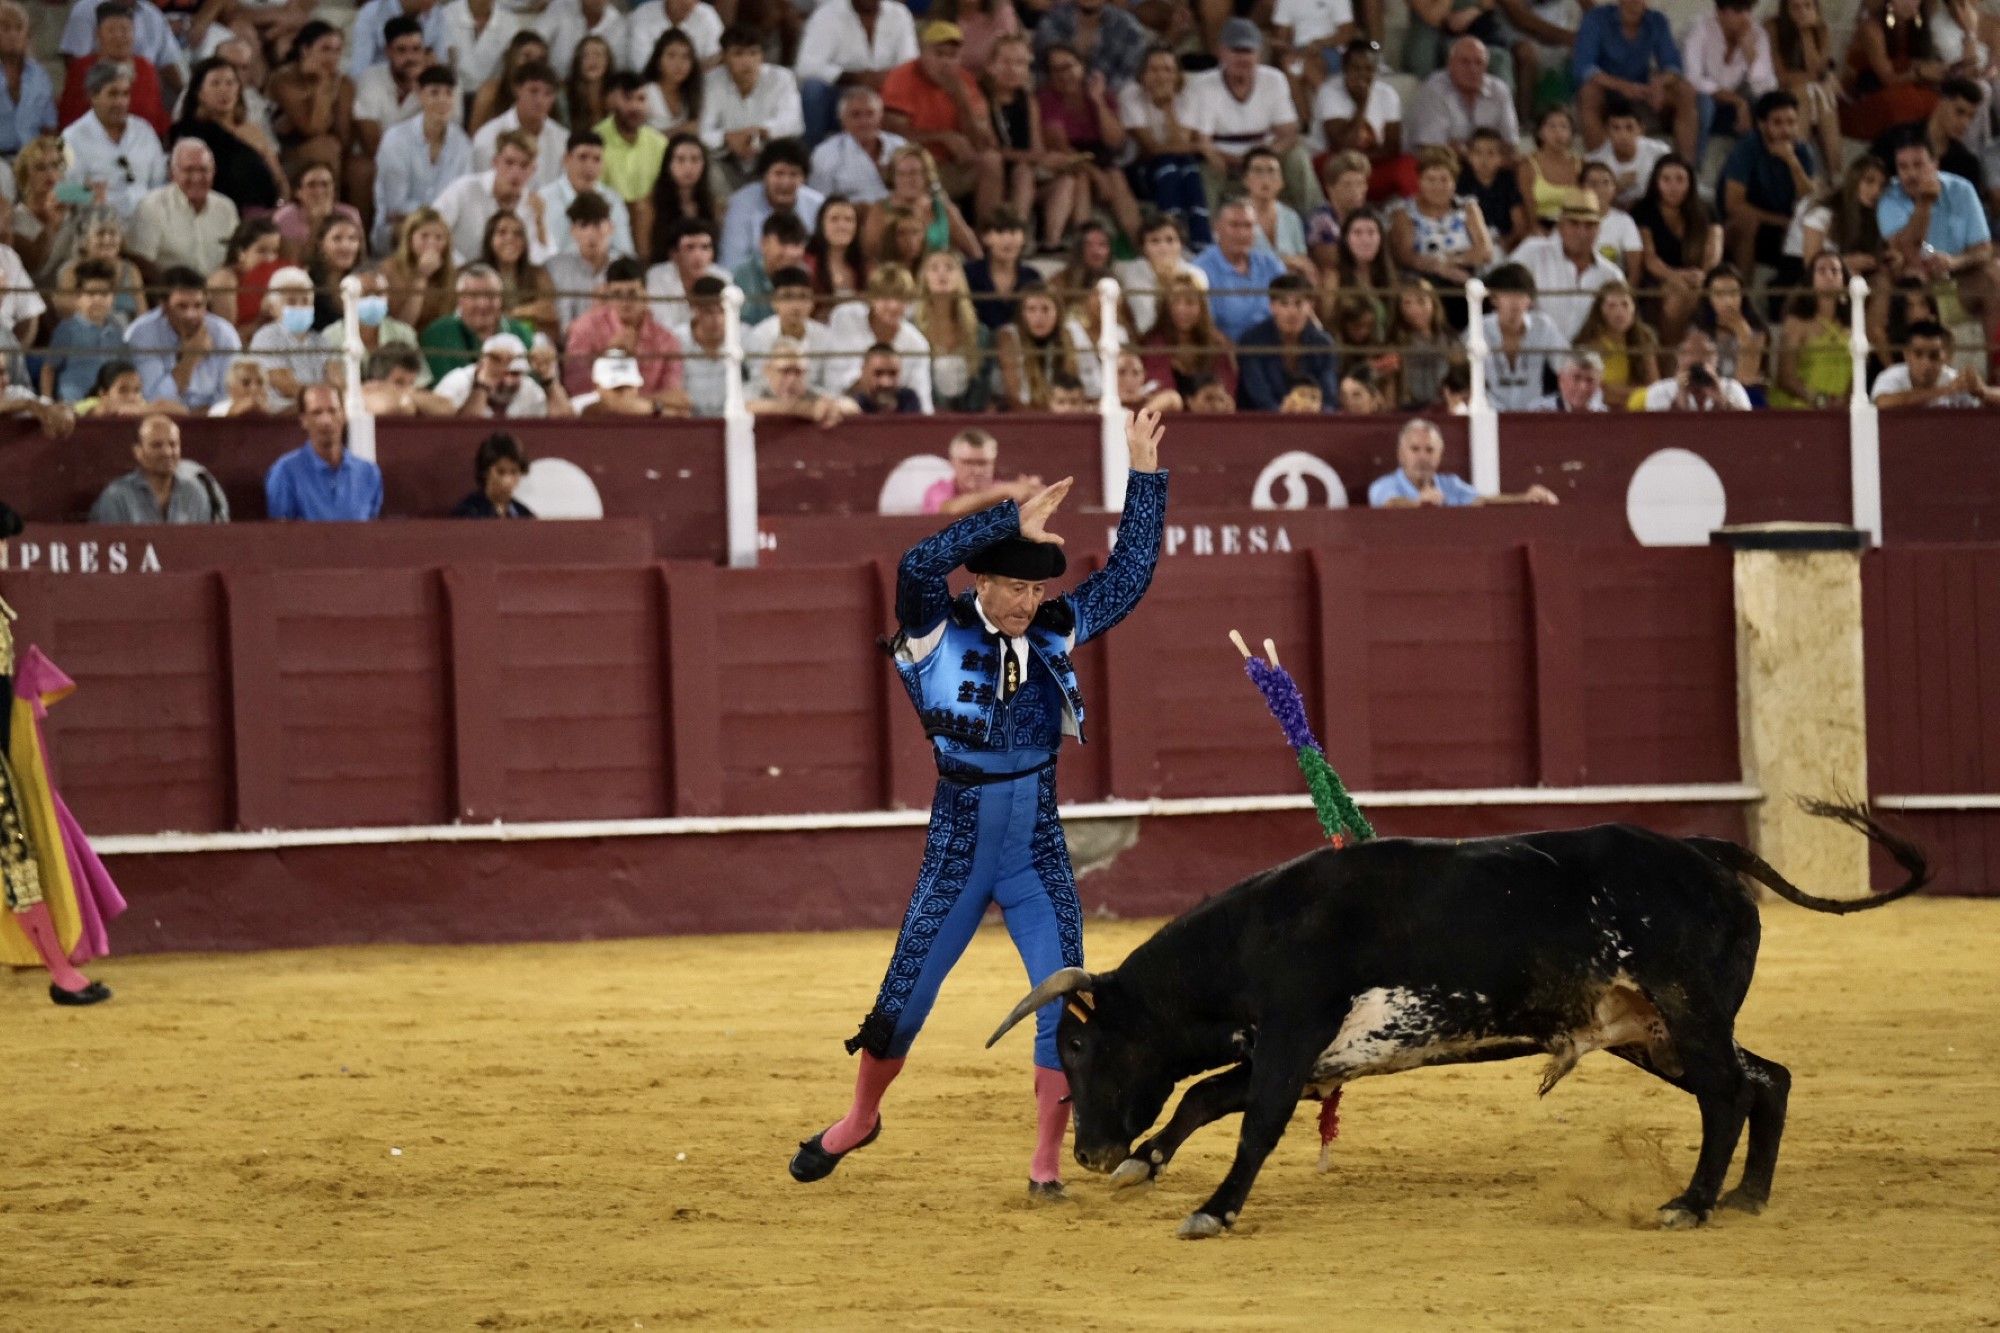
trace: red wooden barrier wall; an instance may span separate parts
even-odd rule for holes
[[[57,767],[77,813],[97,833],[837,811],[927,803],[930,761],[900,686],[873,639],[888,627],[892,571],[885,561],[818,568],[727,570],[696,564],[523,569],[277,570],[145,577],[5,575],[0,590],[24,613],[19,633],[46,650],[83,688],[52,714]],[[1165,565],[1140,612],[1079,657],[1090,708],[1088,745],[1065,761],[1066,799],[1295,792],[1297,773],[1223,634],[1232,626],[1282,643],[1336,764],[1364,789],[1732,781],[1736,750],[1729,566],[1722,551],[1536,547],[1340,549]]]
[[[1502,483],[1510,491],[1540,481],[1558,492],[1571,515],[1590,514],[1574,538],[1590,541],[1622,528],[1627,487],[1637,465],[1659,448],[1682,447],[1706,458],[1724,484],[1731,523],[1784,519],[1845,522],[1851,518],[1847,417],[1843,411],[1736,414],[1507,415],[1501,423]],[[764,420],[758,427],[758,479],[762,514],[874,514],[883,482],[897,463],[914,454],[939,455],[962,425],[979,424],[1000,437],[1002,471],[1076,476],[1078,510],[1102,501],[1095,416],[870,417],[827,432],[804,423]],[[661,557],[719,559],[723,550],[722,429],[718,421],[507,422],[534,456],[564,458],[584,469],[609,513],[654,520]],[[1305,454],[1335,469],[1352,505],[1363,505],[1368,482],[1392,469],[1399,418],[1334,416],[1179,416],[1173,421],[1165,458],[1176,474],[1176,505],[1187,510],[1252,506],[1266,467],[1286,454]],[[1884,526],[1894,542],[1991,540],[2000,516],[2000,452],[1986,446],[2000,424],[1991,412],[1916,411],[1881,417]],[[21,422],[0,423],[0,495],[36,524],[81,520],[104,483],[129,468],[132,422],[83,422],[69,439],[51,442]],[[385,467],[385,514],[397,517],[442,516],[470,486],[473,450],[492,422],[406,419],[378,422],[379,453]],[[186,453],[215,470],[242,519],[262,514],[262,476],[272,460],[302,438],[289,418],[233,418],[184,422]],[[1446,418],[1445,469],[1469,474],[1464,420]],[[1264,479],[1262,504],[1285,503],[1287,486]],[[1317,481],[1303,492],[1311,507],[1324,503]]]
[[[1919,546],[1871,552],[1863,561],[1863,578],[1870,786],[1878,794],[2000,797],[2000,546],[1930,548]],[[1941,890],[1961,894],[2000,894],[2000,809],[1908,812],[1898,817],[1937,854]],[[1887,865],[1878,865],[1878,883],[1896,882]]]

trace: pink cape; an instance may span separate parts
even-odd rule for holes
[[[86,835],[55,787],[42,723],[47,716],[47,703],[74,691],[75,683],[32,644],[19,655],[14,678],[14,694],[30,708],[34,735],[44,773],[51,774],[49,788],[70,875],[75,888],[81,932],[70,957],[77,963],[110,954],[107,923],[124,912],[127,905],[108,871],[90,845]]]

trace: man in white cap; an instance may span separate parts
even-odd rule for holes
[[[478,361],[451,371],[438,380],[434,391],[456,407],[458,416],[515,419],[570,415],[570,403],[556,379],[546,388],[531,376],[527,347],[515,333],[501,331],[484,340]]]
[[[591,368],[592,392],[574,397],[571,402],[578,415],[586,417],[606,416],[658,417],[666,412],[661,402],[642,393],[644,378],[636,360],[627,354],[615,352],[595,358]]]
[[[1290,82],[1283,71],[1261,63],[1264,36],[1256,24],[1239,16],[1223,24],[1219,67],[1188,79],[1185,92],[1188,108],[1186,127],[1203,135],[1204,178],[1212,211],[1219,203],[1229,181],[1240,176],[1244,158],[1254,148],[1265,147],[1278,155],[1283,166],[1287,201],[1303,215],[1325,202],[1304,141]]]

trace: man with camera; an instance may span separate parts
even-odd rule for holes
[[[1722,376],[1717,371],[1717,349],[1713,339],[1698,329],[1690,328],[1677,347],[1679,369],[1675,376],[1658,381],[1647,389],[1645,403],[1646,411],[1669,411],[1750,410],[1752,405],[1746,389],[1736,379]]]

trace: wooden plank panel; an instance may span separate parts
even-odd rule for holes
[[[53,578],[9,576],[8,594],[22,617],[14,627],[17,650],[38,645],[80,688],[50,709],[46,725],[53,775],[79,821],[93,833],[223,830],[231,826],[231,729],[223,658],[223,611],[218,585],[209,574],[128,579],[111,576]]]
[[[499,634],[494,663],[502,728],[500,747],[508,819],[633,818],[669,814],[668,703],[662,577],[654,565],[608,569],[541,569],[507,573],[494,592]]]
[[[1978,751],[1980,760],[1975,791],[1986,793],[2000,792],[2000,549],[1989,548],[1977,552],[1974,579],[1975,595],[1974,612],[1979,683],[1980,716],[1978,727]],[[2000,855],[2000,838],[1988,838],[1989,860]],[[2000,865],[1989,865],[1995,885],[2000,885]]]
[[[283,827],[290,810],[284,742],[278,695],[279,683],[276,616],[278,602],[276,581],[271,575],[233,571],[222,574],[228,632],[228,656],[234,744],[232,772],[235,826],[244,829]]]

